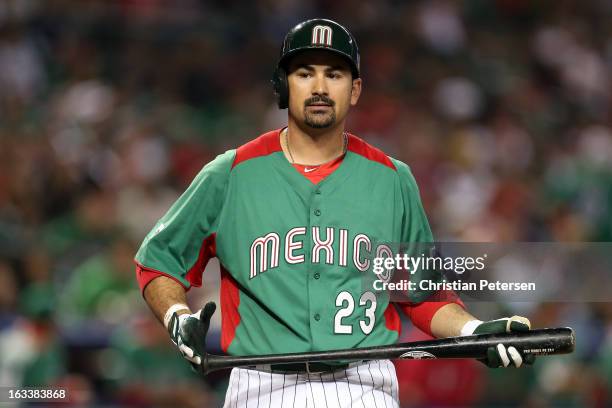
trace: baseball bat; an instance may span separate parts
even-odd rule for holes
[[[548,328],[519,332],[487,334],[445,338],[373,347],[312,352],[251,356],[223,356],[207,354],[203,357],[201,368],[203,374],[222,369],[237,367],[274,364],[284,364],[331,361],[353,361],[379,359],[409,359],[464,358],[477,359],[486,358],[487,349],[501,343],[507,346],[514,346],[519,352],[537,355],[567,354],[573,352],[575,345],[575,334],[572,328]]]

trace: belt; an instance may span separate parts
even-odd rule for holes
[[[252,367],[256,370],[283,373],[309,373],[307,374],[329,373],[340,370],[344,370],[351,367],[361,364],[369,360],[350,363],[352,364],[329,364],[321,362],[293,363],[265,365],[259,365]]]

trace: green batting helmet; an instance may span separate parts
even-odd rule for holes
[[[273,75],[272,83],[278,99],[278,105],[281,110],[288,107],[289,94],[287,80],[287,63],[292,56],[300,52],[307,50],[325,49],[344,57],[350,65],[353,77],[357,79],[360,75],[360,61],[359,50],[355,39],[349,31],[337,22],[327,19],[316,18],[302,22],[291,29],[285,37],[280,53],[280,57]]]

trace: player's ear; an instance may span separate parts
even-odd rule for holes
[[[350,105],[354,107],[357,103],[361,93],[362,85],[362,79],[360,78],[356,78],[352,80],[352,85],[351,94]]]

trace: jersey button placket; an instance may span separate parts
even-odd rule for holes
[[[308,280],[311,290],[309,291],[310,295],[310,306],[311,319],[312,324],[311,327],[313,339],[313,346],[318,347],[317,340],[319,332],[321,329],[319,322],[321,321],[320,306],[320,295],[322,287],[325,283],[322,277],[321,263],[317,264],[312,264],[309,271],[312,278]],[[319,187],[314,187],[316,188],[312,191],[310,212],[311,216],[310,225],[312,227],[316,226],[325,233],[325,229],[324,220],[322,220],[322,212],[321,208],[322,202],[322,193]]]

